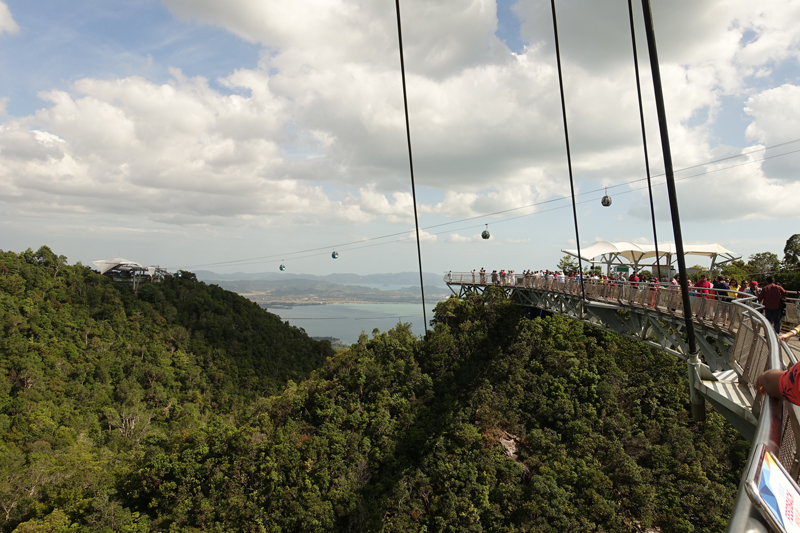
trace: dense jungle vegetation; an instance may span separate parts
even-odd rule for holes
[[[436,306],[431,336],[422,341],[401,324],[334,354],[327,342],[316,342],[240,296],[197,281],[187,273],[141,288],[136,295],[42,247],[36,252],[0,252],[0,526],[3,532],[142,531],[507,531],[641,531],[651,527],[670,532],[724,531],[749,446],[713,411],[702,425],[689,420],[686,367],[672,357],[606,332],[559,317],[530,320],[495,292],[463,302],[451,299]]]

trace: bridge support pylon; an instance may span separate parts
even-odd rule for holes
[[[687,362],[691,408],[693,420],[697,422],[704,422],[706,418],[705,400],[699,390],[699,369],[701,362],[697,351],[690,354]]]

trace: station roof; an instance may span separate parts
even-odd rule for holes
[[[121,258],[113,258],[115,259],[93,261],[92,263],[98,268],[101,274],[103,274],[110,270],[114,269],[120,266],[126,265],[139,267],[140,269],[145,270],[145,268],[140,264],[136,262]]]
[[[601,263],[626,262],[636,264],[646,259],[652,259],[656,258],[655,246],[650,244],[636,244],[629,242],[612,242],[600,240],[581,250],[581,258],[586,261]],[[715,262],[719,264],[741,258],[733,252],[718,244],[695,244],[684,246],[684,255],[697,255],[709,257]],[[659,243],[658,248],[658,256],[670,259],[677,254],[674,243]],[[562,249],[563,252],[578,258],[578,251]],[[721,257],[722,261],[717,262],[717,258]]]

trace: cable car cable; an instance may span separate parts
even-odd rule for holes
[[[570,207],[569,204],[522,215],[496,220],[492,224],[499,224],[527,217],[563,209]],[[392,241],[376,243],[348,248],[349,251],[369,248],[408,241],[404,239],[398,239]],[[480,228],[481,225],[474,225],[433,233],[432,235],[450,234],[469,229]],[[268,260],[264,261],[260,260],[266,258],[255,258],[241,261],[253,261],[244,263],[242,265],[251,265],[275,262]],[[619,196],[626,195],[645,190],[646,186],[618,193]],[[301,259],[320,256],[327,255],[327,252],[323,252],[295,257],[294,259]],[[597,202],[595,197],[581,201],[577,201],[577,205],[583,205]],[[702,175],[702,174],[677,179],[679,181]],[[665,183],[659,183],[654,186],[661,186],[666,185]],[[322,248],[307,251],[321,250]],[[269,256],[270,258],[279,256]],[[402,234],[408,233],[404,231]]]
[[[453,221],[441,223],[423,227],[423,230],[431,229],[463,222],[539,206],[569,199],[569,196],[562,196],[523,206],[482,214]],[[330,245],[310,249],[287,252],[266,256],[184,266],[183,268],[193,268],[231,265],[246,262],[329,249]],[[757,160],[748,161],[675,179],[675,181],[682,181],[750,164],[757,163],[800,152],[800,149],[764,157]],[[680,172],[759,152],[800,141],[800,138],[775,145],[754,150],[739,155],[731,156],[675,170],[673,172]],[[335,244],[341,247],[408,234],[408,229],[404,231],[342,243]],[[646,181],[646,177],[579,193],[575,196],[583,196],[611,189]],[[533,215],[547,210],[505,219],[496,220],[492,223],[497,223]],[[645,188],[640,188],[615,194],[623,195],[642,190]],[[664,177],[664,173],[651,176],[655,178]],[[659,186],[667,184],[664,182],[653,184]]]

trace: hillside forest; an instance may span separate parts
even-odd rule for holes
[[[431,332],[425,339],[413,336],[406,325],[360,337],[358,343],[336,352],[240,296],[200,281],[188,271],[133,291],[43,248],[0,255],[0,532],[74,532],[217,531],[276,532],[339,531],[514,532],[617,531],[713,532],[725,529],[749,446],[711,407],[705,423],[690,420],[686,367],[673,357],[608,332],[557,316],[531,319],[495,292],[442,302],[435,308]]]

